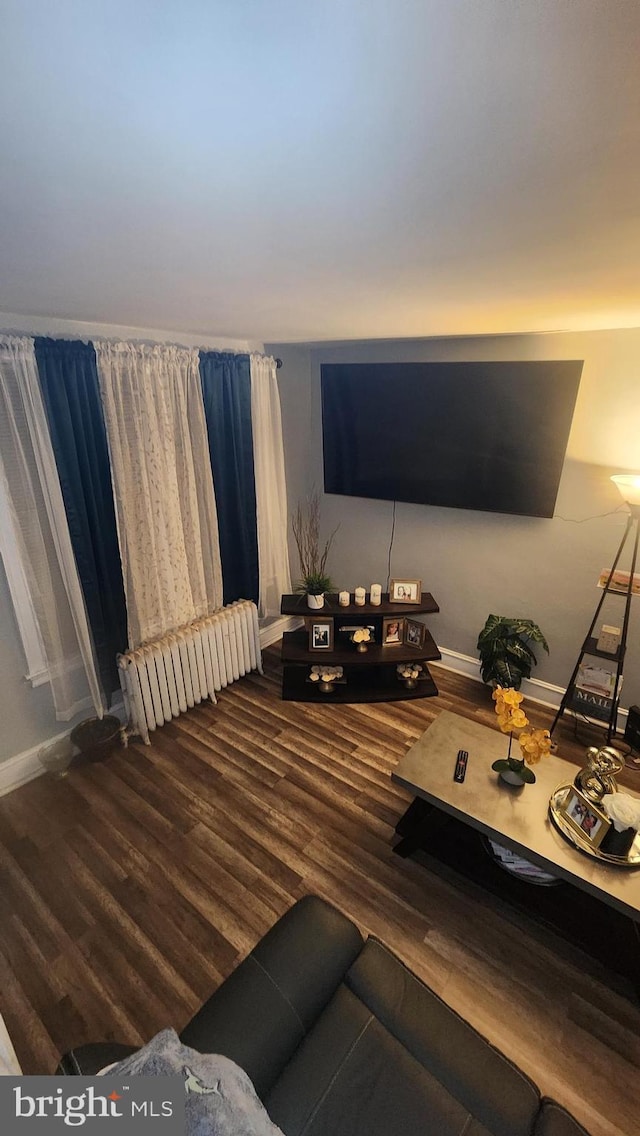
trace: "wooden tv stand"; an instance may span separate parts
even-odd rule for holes
[[[340,606],[335,593],[325,597],[325,606],[317,611],[309,609],[305,595],[283,595],[281,605],[281,614],[306,619],[320,618],[333,620],[333,650],[310,650],[307,626],[283,635],[281,658],[283,663],[282,698],[293,701],[350,703],[412,699],[438,695],[438,690],[426,664],[442,657],[428,629],[421,649],[403,644],[382,646],[382,623],[384,617],[410,618],[440,611],[431,593],[422,592],[420,604],[389,603],[388,593],[383,593],[381,605],[375,606],[371,604]],[[311,666],[324,663],[344,668],[345,683],[336,684],[332,693],[322,693],[318,684],[308,681]],[[373,626],[374,640],[365,652],[359,653],[346,632],[340,630],[347,626]],[[422,663],[424,676],[414,689],[407,689],[397,675],[397,665],[403,662]]]

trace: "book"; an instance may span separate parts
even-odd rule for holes
[[[626,571],[616,570],[613,574],[607,590],[611,592],[626,594],[629,587],[630,572]],[[601,571],[598,581],[598,587],[603,588],[607,588],[607,582],[611,574],[611,570],[606,568]],[[640,573],[634,573],[631,591],[632,595],[640,595]]]
[[[585,691],[601,695],[606,698],[613,697],[615,685],[615,671],[603,666],[586,663],[580,663],[575,682],[575,686]]]

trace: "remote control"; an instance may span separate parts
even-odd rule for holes
[[[460,750],[457,756],[454,777],[454,781],[461,784],[465,778],[468,759],[468,752],[464,750]]]

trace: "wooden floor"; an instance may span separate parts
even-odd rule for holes
[[[566,1104],[595,1136],[627,1136],[640,1130],[640,1007],[617,993],[578,956],[506,916],[499,904],[414,862],[401,860],[391,852],[394,826],[410,798],[389,780],[398,759],[441,710],[449,708],[490,725],[495,717],[487,688],[434,666],[440,696],[408,702],[349,706],[299,704],[280,701],[278,647],[265,652],[265,676],[250,675],[223,692],[217,705],[200,707],[154,733],[152,746],[132,744],[100,764],[78,766],[63,780],[42,777],[0,800],[0,1006],[25,1072],[53,1073],[59,1055],[74,1044],[108,1038],[138,1044],[168,1024],[180,1029],[209,994],[293,900],[310,891],[324,896],[385,941],[449,1003],[526,1070],[542,1090]],[[585,748],[572,742],[568,725],[558,729],[561,754],[579,762]],[[547,712],[533,713],[535,724],[549,724]]]

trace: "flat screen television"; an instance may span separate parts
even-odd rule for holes
[[[324,486],[326,493],[552,518],[584,361],[535,361],[323,364],[321,368]]]

